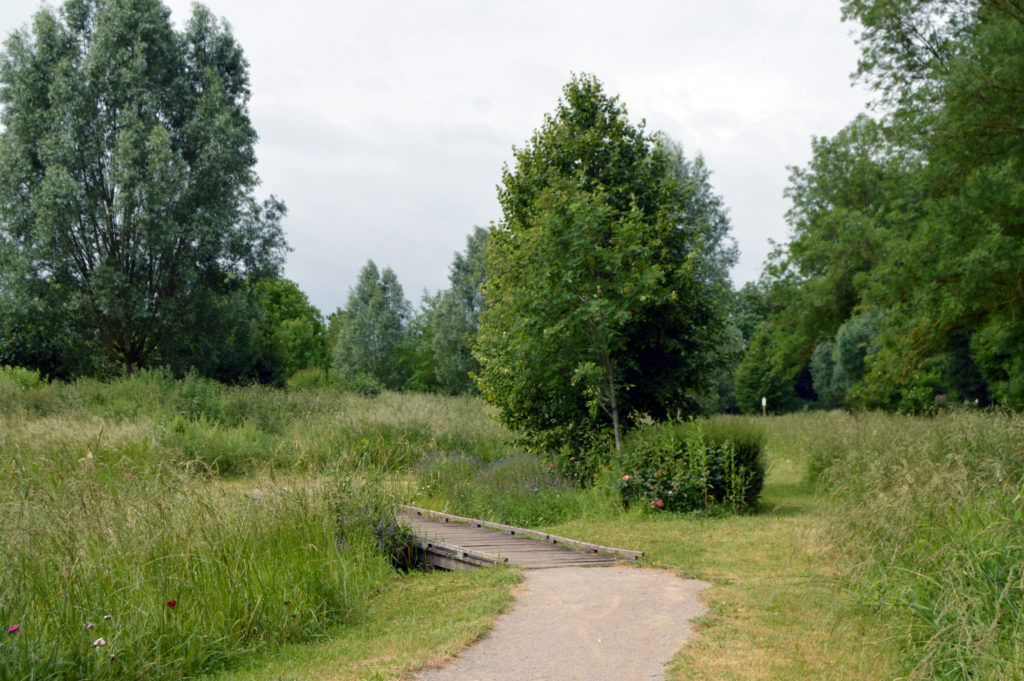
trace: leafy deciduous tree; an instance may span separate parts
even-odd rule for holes
[[[515,149],[515,166],[504,170],[499,195],[505,217],[491,231],[488,244],[486,296],[488,307],[481,319],[476,351],[482,367],[480,390],[499,410],[504,421],[540,446],[582,448],[592,442],[596,431],[611,430],[618,446],[621,430],[643,413],[656,418],[691,413],[698,408],[695,393],[707,388],[718,361],[716,354],[724,327],[719,290],[706,275],[701,240],[713,230],[709,218],[687,202],[701,191],[680,181],[678,162],[656,140],[629,122],[624,107],[591,76],[578,76],[565,86],[555,114],[548,116],[526,146]]]
[[[470,392],[475,386],[471,375],[479,372],[479,364],[471,351],[476,339],[480,316],[486,306],[482,287],[486,281],[486,250],[488,231],[477,226],[467,240],[465,255],[457,253],[451,266],[449,276],[450,288],[442,292],[434,311],[434,332],[433,345],[436,378],[442,389],[451,394]]]
[[[280,223],[285,207],[273,197],[260,207],[250,195],[258,180],[253,170],[255,133],[248,118],[249,87],[246,60],[227,27],[198,4],[182,33],[173,30],[168,9],[157,0],[68,0],[58,15],[45,7],[35,16],[32,31],[12,34],[0,58],[0,122],[0,249],[2,310],[59,310],[73,342],[84,340],[129,370],[200,344],[205,320],[219,305],[217,298],[243,285],[245,278],[277,275],[285,249]],[[18,319],[4,318],[4,334],[17,333]]]

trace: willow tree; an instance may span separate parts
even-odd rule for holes
[[[14,319],[24,310],[60,318],[60,332],[92,345],[110,361],[132,370],[160,356],[204,345],[196,340],[216,317],[217,300],[248,278],[277,274],[286,251],[279,222],[285,206],[272,198],[261,206],[253,199],[256,134],[248,117],[249,84],[247,63],[229,28],[198,4],[182,33],[173,29],[169,9],[157,0],[68,0],[58,12],[45,7],[36,14],[30,30],[13,33],[0,56],[0,224],[0,325],[10,330],[27,321]],[[53,321],[41,318],[34,323],[44,326]]]

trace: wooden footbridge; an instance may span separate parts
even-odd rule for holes
[[[643,556],[643,552],[601,546],[532,530],[467,518],[410,506],[401,506],[398,520],[412,528],[423,560],[433,566],[451,570],[467,569],[490,565],[513,565],[528,569],[579,566],[610,565],[622,560],[636,561]]]

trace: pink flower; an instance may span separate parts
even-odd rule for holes
[[[631,478],[631,476],[627,474],[622,477],[622,481],[624,482],[628,482]]]
[[[93,648],[94,647],[102,647],[106,645],[106,643],[105,639],[101,638],[100,638],[96,640],[92,643]]]
[[[655,499],[657,500],[652,501],[652,507],[657,508],[663,508],[664,504],[663,500],[659,499]]]
[[[20,626],[16,624],[9,626],[8,631],[8,633],[13,634],[18,633],[20,630]]]
[[[87,622],[87,624],[85,626],[86,630],[91,629],[95,626],[93,622]]]
[[[175,599],[171,599],[166,602],[167,607],[171,608],[175,607],[177,603]]]

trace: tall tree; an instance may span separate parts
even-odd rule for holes
[[[433,313],[434,327],[433,346],[436,378],[443,391],[453,394],[469,392],[475,387],[471,375],[479,372],[479,364],[471,351],[476,339],[480,316],[486,307],[482,286],[486,281],[486,249],[488,230],[476,226],[472,234],[468,236],[465,254],[457,253],[450,268],[449,276],[450,288],[442,292]]]
[[[618,445],[622,430],[644,413],[655,418],[691,413],[698,408],[695,393],[707,388],[718,361],[716,354],[724,326],[718,289],[704,275],[701,240],[713,230],[708,215],[700,215],[691,201],[701,193],[680,180],[678,164],[657,140],[629,122],[625,108],[590,75],[576,76],[563,88],[563,99],[525,147],[515,149],[515,165],[504,169],[499,195],[504,219],[492,228],[488,244],[486,296],[488,307],[481,319],[476,352],[482,367],[480,384],[483,395],[498,407],[503,421],[541,447],[585,449],[601,431],[610,431]]]
[[[58,14],[46,7],[36,14],[31,31],[12,34],[0,56],[0,123],[0,298],[0,335],[19,334],[26,321],[11,310],[59,311],[68,334],[99,348],[109,361],[131,370],[198,343],[204,324],[219,304],[218,298],[240,287],[247,277],[276,276],[286,249],[279,223],[285,206],[274,198],[259,206],[253,197],[256,134],[248,118],[249,83],[246,62],[228,27],[197,4],[183,32],[174,31],[168,9],[157,0],[68,0]]]
[[[882,406],[914,407],[931,401],[933,393],[948,391],[948,367],[959,365],[970,375],[979,366],[994,397],[1008,406],[1024,407],[1024,373],[1019,358],[1024,355],[1024,333],[1020,319],[1024,306],[1024,128],[1024,14],[1020,2],[1001,0],[899,0],[879,4],[848,0],[844,5],[845,15],[862,23],[860,74],[881,93],[890,133],[906,152],[923,159],[918,179],[924,195],[922,216],[903,239],[893,242],[889,257],[880,262],[864,297],[871,306],[885,310],[877,354],[872,358],[865,380],[865,397]],[[974,382],[967,375],[953,383]],[[965,338],[971,357],[964,357]],[[972,360],[951,362],[954,357]]]
[[[371,377],[390,389],[401,389],[406,379],[406,368],[400,357],[400,347],[407,333],[407,326],[412,311],[393,270],[386,268],[381,272],[371,259],[361,270],[357,284],[350,292],[348,302],[340,321],[337,344],[334,350],[334,365],[343,375],[352,376],[364,375]]]

